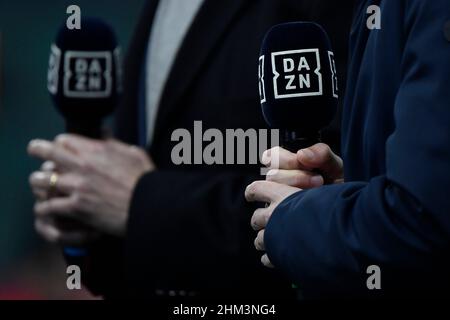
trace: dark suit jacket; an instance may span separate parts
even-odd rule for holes
[[[239,165],[205,165],[175,166],[171,160],[171,151],[175,143],[170,140],[174,129],[185,128],[192,132],[194,120],[203,120],[203,129],[267,128],[261,114],[258,92],[257,69],[260,45],[266,31],[274,24],[296,20],[315,21],[323,25],[332,38],[341,72],[345,69],[347,39],[352,13],[351,6],[332,1],[304,0],[206,0],[188,33],[177,56],[162,97],[156,123],[154,142],[148,150],[158,169],[143,176],[135,189],[131,205],[127,236],[124,243],[119,241],[117,246],[109,239],[91,249],[89,273],[84,278],[94,292],[115,296],[126,294],[131,296],[152,297],[157,289],[164,294],[171,290],[195,291],[200,296],[228,295],[232,297],[244,296],[281,297],[291,296],[290,283],[280,278],[275,271],[266,269],[260,265],[260,255],[254,250],[253,241],[255,235],[250,226],[250,218],[254,207],[244,201],[244,188],[253,181],[259,179],[259,166]],[[125,62],[124,100],[116,115],[117,137],[131,144],[138,144],[138,130],[139,80],[142,74],[146,48],[157,1],[149,1],[144,10]],[[122,273],[113,275],[105,270],[114,264],[121,267]],[[123,249],[124,257],[118,256]],[[111,277],[117,280],[111,283]]]
[[[272,262],[303,288],[306,295],[343,294],[380,297],[394,296],[428,297],[448,292],[450,285],[450,255],[450,89],[450,2],[446,0],[365,0],[360,2],[351,36],[351,58],[342,130],[343,153],[346,183],[324,187],[299,193],[284,201],[274,212],[265,233],[266,247]],[[367,269],[371,265],[378,265],[381,270],[381,291],[369,291],[366,285]],[[368,6],[374,4],[381,6],[381,29],[370,31],[366,26]]]

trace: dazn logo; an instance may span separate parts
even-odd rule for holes
[[[272,62],[274,97],[276,99],[323,95],[321,67],[319,49],[302,49],[300,50],[294,50],[277,52],[273,52],[271,56]]]

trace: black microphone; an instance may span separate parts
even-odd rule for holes
[[[83,18],[81,22],[81,29],[69,30],[64,22],[57,34],[55,42],[51,46],[48,71],[47,86],[55,106],[66,120],[66,131],[96,139],[102,139],[102,122],[104,118],[113,112],[117,104],[121,90],[120,48],[118,45],[115,34],[111,28],[101,20],[93,18]],[[72,247],[65,247],[64,251],[68,257],[84,257],[87,253],[84,248]],[[68,219],[60,218],[60,224],[69,230],[78,224]]]
[[[307,22],[295,22],[276,25],[269,30],[263,41],[259,61],[259,89],[263,114],[266,121],[271,128],[280,130],[281,146],[295,153],[300,149],[308,147],[320,141],[320,131],[331,122],[337,110],[338,90],[335,61],[329,38],[323,28],[318,24]]]
[[[48,88],[57,109],[65,118],[67,132],[74,133],[98,139],[102,137],[102,120],[114,111],[121,91],[120,51],[115,34],[111,28],[101,20],[93,18],[83,18],[81,22],[81,29],[69,30],[64,23],[61,27],[51,48],[48,73]]]

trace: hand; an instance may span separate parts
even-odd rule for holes
[[[32,189],[33,194],[35,198],[38,202],[47,200],[52,197],[50,190],[48,181],[50,180],[50,176],[54,171],[55,173],[58,171],[56,167],[54,162],[50,161],[45,161],[42,165],[39,171],[35,171],[30,175],[29,182]],[[45,182],[42,184],[38,182]]]
[[[268,207],[256,210],[252,217],[251,223],[254,230],[259,231],[255,241],[255,248],[260,251],[265,251],[264,238],[264,230],[274,210],[285,198],[294,193],[303,189],[309,189],[321,186],[325,184],[343,182],[343,163],[341,158],[334,154],[327,144],[320,143],[311,147],[300,150],[295,154],[279,147],[276,147],[266,151],[262,157],[262,162],[271,170],[267,173],[266,182],[262,181],[255,182],[247,187],[246,194],[247,201],[260,201],[268,203]],[[274,267],[265,253],[261,260],[264,265],[268,267]],[[263,198],[271,193],[273,201],[269,201]]]
[[[35,204],[36,223],[41,224],[38,230],[43,235],[54,239],[56,234],[61,237],[64,232],[54,225],[52,233],[48,228],[43,231],[42,224],[37,221],[47,221],[64,218],[78,221],[94,230],[122,237],[125,233],[129,207],[133,190],[138,180],[144,173],[156,169],[144,150],[118,142],[114,140],[99,141],[73,135],[61,135],[53,142],[38,140],[31,141],[28,147],[29,154],[46,161],[52,161],[58,170],[57,181],[52,188],[50,181],[52,173],[43,171],[33,174],[30,179],[33,192],[42,199]],[[55,192],[59,195],[48,199],[44,199],[47,194]],[[57,228],[59,233],[54,232]]]
[[[35,230],[48,241],[54,243],[58,243],[62,245],[73,246],[81,246],[86,244],[99,237],[99,233],[92,229],[76,221],[64,219],[53,216],[37,216],[35,220]],[[40,170],[33,173],[30,177],[30,184],[37,203],[62,195],[55,192],[55,190],[50,190],[49,185],[50,176],[54,173],[59,172],[54,162],[50,161],[45,161]]]
[[[319,143],[308,148],[300,150],[295,154],[279,147],[276,147],[266,151],[262,157],[262,162],[271,169],[268,173],[266,179],[272,181],[304,189],[319,187],[324,184],[343,183],[343,160],[333,152],[327,144]]]
[[[253,202],[257,201],[266,203],[269,205],[265,208],[260,208],[255,211],[252,217],[251,222],[252,228],[258,233],[254,243],[257,250],[260,251],[265,251],[264,238],[264,230],[274,210],[278,205],[280,203],[289,196],[301,190],[301,189],[273,182],[269,181],[256,181],[248,186],[245,191],[245,196],[248,202]],[[266,253],[261,257],[261,262],[267,267],[273,267]]]

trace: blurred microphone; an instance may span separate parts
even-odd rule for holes
[[[110,27],[99,19],[85,18],[81,20],[81,29],[69,30],[64,22],[57,34],[55,43],[51,45],[48,73],[47,86],[56,108],[66,120],[66,132],[81,135],[96,139],[102,139],[102,120],[113,112],[117,104],[121,89],[120,49],[113,31]],[[70,257],[82,257],[86,255],[86,251],[82,248],[66,247],[63,251]],[[69,229],[76,228],[77,222],[61,218],[61,225]]]
[[[121,90],[120,85],[120,52],[114,32],[110,27],[99,19],[85,18],[81,22],[81,29],[69,30],[64,23],[61,27],[51,48],[48,73],[48,88],[57,109],[65,119],[67,132],[74,133],[98,139],[102,137],[102,120],[114,111]]]
[[[263,114],[266,121],[271,128],[280,130],[281,146],[295,153],[300,149],[308,147],[320,141],[320,131],[331,122],[337,110],[338,90],[335,61],[329,38],[323,28],[317,24],[306,22],[297,22],[277,25],[270,29],[263,40],[259,61],[259,89]]]

